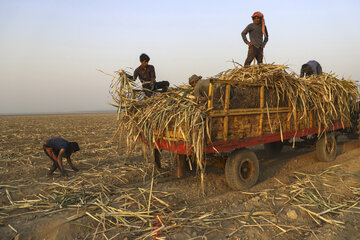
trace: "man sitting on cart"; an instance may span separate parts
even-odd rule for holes
[[[153,65],[149,65],[150,57],[146,54],[144,53],[140,55],[140,59],[141,65],[137,68],[135,69],[133,77],[130,76],[129,78],[134,81],[139,77],[140,80],[142,84],[142,86],[146,96],[148,97],[152,96],[153,92],[158,90],[162,90],[159,92],[165,92],[167,91],[169,86],[169,82],[167,81],[156,82],[156,78],[155,69]]]

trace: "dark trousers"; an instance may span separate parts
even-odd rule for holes
[[[261,47],[257,48],[254,46],[249,46],[248,53],[248,55],[245,61],[244,66],[249,66],[253,60],[255,57],[257,61],[257,63],[262,63],[263,59],[263,48]]]
[[[169,82],[167,81],[162,81],[160,82],[155,82],[155,84],[147,83],[143,84],[142,86],[146,96],[149,97],[153,95],[153,92],[160,90],[160,92],[165,92],[167,91],[169,86]]]

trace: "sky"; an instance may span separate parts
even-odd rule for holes
[[[241,32],[251,21],[251,15],[256,11],[262,11],[269,34],[269,40],[264,50],[264,63],[285,64],[299,74],[301,65],[310,60],[317,60],[322,66],[324,72],[334,72],[340,77],[360,80],[360,13],[360,1],[354,0],[335,1],[329,0],[276,1],[208,0],[170,0],[166,1],[156,0],[149,1],[137,0],[100,1],[90,0],[0,0],[0,114],[26,114],[88,112],[113,110],[109,91],[111,77],[98,71],[98,69],[110,74],[119,69],[125,69],[131,72],[139,65],[139,54],[146,53],[151,57],[150,64],[155,66],[158,81],[168,80],[172,86],[187,83],[189,77],[193,74],[209,77],[232,67],[232,60],[243,64],[247,54],[247,47],[241,37]]]

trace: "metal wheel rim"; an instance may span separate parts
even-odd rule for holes
[[[248,158],[243,160],[242,160],[239,165],[238,172],[241,180],[245,182],[247,182],[251,180],[253,178],[254,174],[254,166],[253,162],[249,159]]]

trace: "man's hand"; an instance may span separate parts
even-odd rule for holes
[[[134,76],[129,75],[131,74],[125,73],[127,78],[132,81],[134,80],[133,77]]]
[[[249,41],[248,46],[252,46],[253,44],[254,43],[250,42]]]
[[[150,84],[150,90],[153,91],[155,90],[155,84],[156,83],[152,82]]]
[[[80,170],[78,169],[74,166],[70,157],[71,156],[67,157],[67,161],[70,167],[76,172],[77,172]]]
[[[80,171],[78,170],[80,169],[75,168],[77,167],[72,166],[72,169],[76,172]]]
[[[61,173],[63,177],[69,177],[69,176],[66,170],[64,169],[60,171],[62,172]]]

